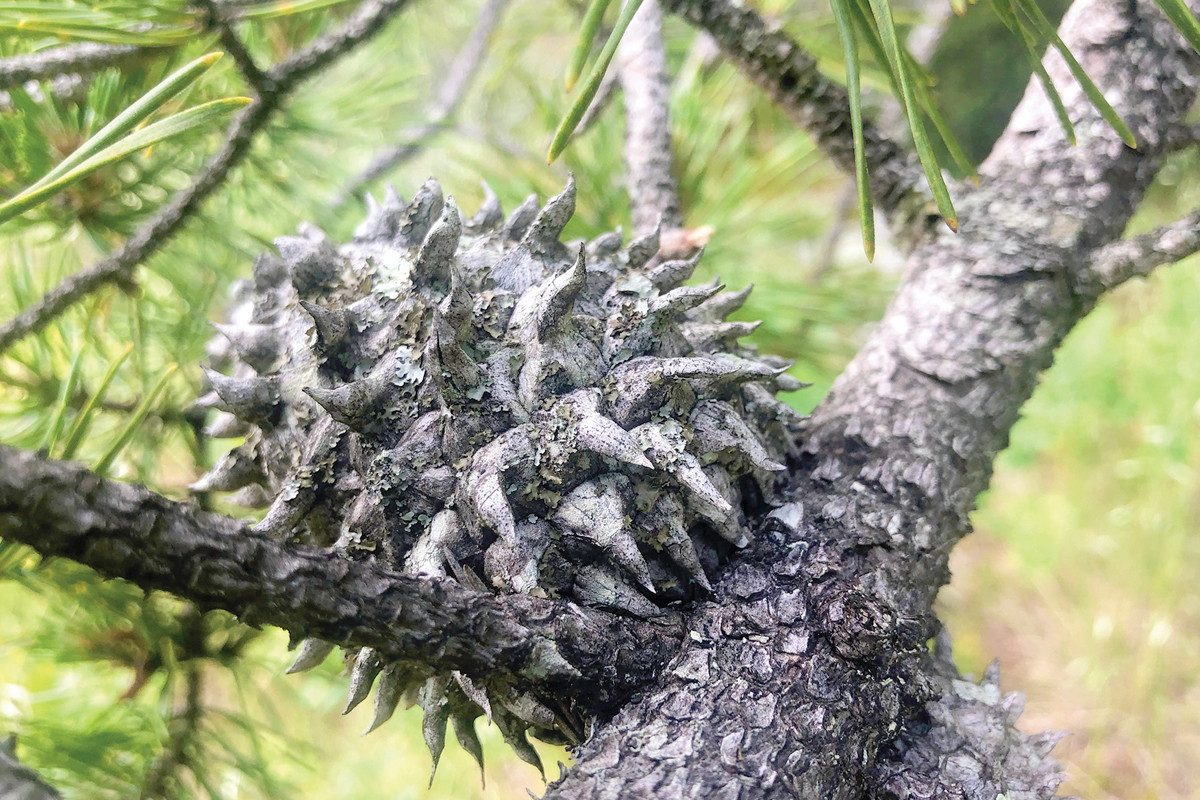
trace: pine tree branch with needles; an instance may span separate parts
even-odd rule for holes
[[[379,32],[388,21],[407,6],[411,0],[365,0],[345,23],[264,73],[265,79],[257,88],[260,94],[232,123],[221,146],[191,183],[174,197],[113,254],[73,275],[0,327],[0,354],[22,338],[38,332],[76,303],[103,287],[114,284],[130,287],[134,270],[169,241],[191,218],[210,195],[221,187],[231,172],[245,157],[256,134],[264,128],[284,102],[303,82]]]
[[[851,175],[854,171],[854,150],[848,97],[845,88],[822,75],[816,58],[776,26],[771,25],[751,7],[728,0],[663,0],[663,9],[675,13],[712,36],[724,56],[808,132],[836,165]],[[894,227],[904,228],[919,216],[927,201],[923,174],[912,153],[872,124],[864,123],[864,152],[871,178],[871,192],[877,207],[893,219]]]

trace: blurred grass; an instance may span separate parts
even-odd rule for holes
[[[1200,313],[1200,258],[1194,257],[1125,286],[1108,298],[1069,336],[1013,431],[1011,446],[999,458],[993,485],[974,516],[977,529],[952,555],[953,581],[940,596],[945,620],[954,638],[960,669],[978,674],[994,656],[1001,659],[1003,687],[1025,691],[1029,707],[1020,725],[1029,732],[1051,728],[1074,732],[1055,751],[1071,778],[1061,791],[1098,800],[1182,800],[1200,795],[1200,553]],[[1200,202],[1200,192],[1167,185],[1196,172],[1200,161],[1193,153],[1171,164],[1133,227],[1138,231]]]

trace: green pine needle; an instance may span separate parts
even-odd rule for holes
[[[133,349],[133,343],[128,343],[121,353],[111,362],[97,389],[89,398],[81,410],[60,456],[62,460],[70,460],[74,456],[90,428],[95,410],[104,397],[117,371],[131,353]]]
[[[584,65],[591,52],[593,41],[611,0],[591,0],[582,23],[575,47],[572,53],[565,78],[565,91],[572,91],[582,71]]]
[[[844,51],[846,64],[846,85],[849,98],[855,155],[855,173],[859,204],[860,224],[864,249],[868,261],[873,261],[875,250],[874,217],[868,170],[866,162],[861,101],[860,68],[856,39],[850,17],[849,0],[830,0]]]
[[[1187,6],[1184,0],[1155,0],[1156,4],[1173,25],[1180,32],[1196,51],[1200,53],[1200,22]]]
[[[223,118],[233,111],[252,102],[251,98],[235,97],[209,102],[175,114],[137,131],[98,153],[52,181],[41,181],[0,206],[0,224],[42,203],[87,176],[136,152],[168,139],[198,128],[206,127]]]
[[[149,413],[152,405],[165,387],[167,380],[176,372],[178,365],[173,363],[168,365],[152,389],[146,395],[123,430],[97,464],[94,469],[97,474],[106,475],[116,459]]]
[[[603,48],[583,89],[557,128],[548,152],[547,163],[552,163],[564,150],[570,138],[596,94],[624,33],[643,0],[629,0],[621,12],[614,28]]]
[[[1094,106],[1101,115],[1118,134],[1127,146],[1133,149],[1137,149],[1137,140],[1132,132],[1108,102],[1087,74],[1058,34],[1053,25],[1033,0],[1015,0],[1018,7],[1034,24],[1041,35],[1054,45]]]
[[[930,185],[931,190],[939,212],[951,230],[957,232],[957,216],[921,118],[907,63],[902,56],[889,0],[869,0],[871,5],[889,63],[899,82],[902,100],[919,158]]]

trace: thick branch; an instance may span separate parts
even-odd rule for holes
[[[336,208],[344,204],[348,198],[357,195],[369,183],[395,169],[415,156],[429,140],[448,126],[470,87],[487,52],[491,37],[509,0],[488,0],[481,9],[472,32],[453,60],[438,91],[425,123],[405,133],[402,142],[386,149],[373,157],[367,167],[348,183],[342,193],[331,205]]]
[[[1092,307],[1098,293],[1079,291],[1092,283],[1094,261],[1130,251],[1110,243],[1120,236],[1162,162],[1169,132],[1182,119],[1196,97],[1198,58],[1151,5],[1139,3],[1133,10],[1117,0],[1097,0],[1075,5],[1064,19],[1064,34],[1086,68],[1136,134],[1140,148],[1126,148],[1071,79],[1063,60],[1053,55],[1045,61],[1073,120],[1078,120],[1079,146],[1070,146],[1037,83],[1031,84],[1005,132],[981,168],[982,184],[977,190],[960,189],[960,213],[965,221],[958,236],[942,234],[911,256],[907,276],[875,334],[845,371],[815,414],[809,449],[817,458],[825,444],[849,439],[882,449],[901,439],[912,453],[904,462],[871,464],[875,479],[907,484],[958,520],[964,532],[968,513],[990,477],[992,459],[1007,443],[1009,429],[1062,338]],[[946,529],[928,544],[935,550],[947,548],[958,534]],[[1187,251],[1186,241],[1166,244],[1166,253]]]
[[[131,45],[114,45],[94,43],[80,43],[58,47],[32,54],[14,56],[0,60],[0,91],[21,85],[31,80],[40,80],[71,74],[87,76],[105,69],[122,67],[155,53],[157,49]]]
[[[692,614],[687,649],[657,684],[597,732],[551,797],[861,798],[898,796],[1050,798],[1061,776],[1047,755],[1054,736],[1024,737],[1012,729],[1021,703],[999,695],[992,679],[968,691],[925,645],[938,630],[932,602],[947,579],[949,550],[968,529],[968,513],[990,477],[992,461],[1058,343],[1095,302],[1075,292],[1076,279],[1098,250],[1119,236],[1160,165],[1166,135],[1195,101],[1199,60],[1149,1],[1089,0],[1068,13],[1062,36],[1139,137],[1140,150],[1126,149],[1070,79],[1057,56],[1048,60],[1081,141],[1070,148],[1048,102],[1035,84],[982,169],[983,186],[962,194],[962,232],[938,236],[912,255],[900,291],[873,336],[813,415],[802,458],[792,469],[792,503],[775,512],[756,542],[717,582],[715,601]]]
[[[852,174],[855,166],[848,97],[844,88],[821,75],[815,58],[782,31],[772,27],[754,10],[732,0],[663,0],[663,8],[680,15],[712,36],[722,51],[750,80],[761,88],[802,127],[810,132],[827,155],[842,169]],[[911,154],[868,122],[864,128],[866,160],[870,171],[872,194],[878,207],[902,226],[926,203],[922,175]]]
[[[1114,242],[1098,250],[1089,264],[1080,269],[1075,277],[1076,291],[1083,296],[1097,297],[1131,279],[1144,276],[1159,266],[1176,262],[1200,251],[1200,208],[1177,221],[1137,236]]]
[[[624,154],[628,171],[627,182],[635,235],[643,235],[652,231],[660,219],[665,230],[682,228],[683,220],[676,182],[672,174],[672,163],[669,112],[670,83],[662,37],[662,15],[656,0],[645,0],[627,29],[618,50],[618,76],[624,92],[626,128]]]
[[[499,596],[477,593],[452,580],[401,576],[369,562],[352,562],[329,550],[289,546],[252,532],[241,522],[169,500],[140,487],[106,480],[79,466],[0,446],[0,537],[26,544],[46,556],[67,557],[111,577],[124,578],[144,589],[168,591],[205,609],[224,608],[251,625],[267,624],[287,629],[295,636],[376,648],[390,659],[412,659],[442,670],[458,670],[472,676],[513,675],[518,681],[579,694],[580,705],[595,711],[613,705],[652,677],[678,646],[682,631],[670,623],[652,624],[525,595]]]
[[[247,154],[254,135],[266,125],[273,114],[300,83],[379,31],[387,20],[406,6],[410,0],[366,0],[341,28],[321,38],[267,72],[258,98],[241,113],[231,126],[221,147],[188,187],[175,196],[112,255],[68,278],[0,328],[0,353],[25,336],[36,333],[84,297],[104,286],[115,283],[128,283],[135,268],[169,241],[196,212],[204,200],[223,183],[228,174]]]

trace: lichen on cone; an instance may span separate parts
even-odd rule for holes
[[[710,580],[772,508],[802,419],[774,394],[800,388],[783,361],[738,343],[755,325],[725,320],[749,294],[719,285],[685,286],[700,257],[660,261],[658,231],[623,245],[620,231],[566,246],[558,238],[575,210],[575,182],[541,206],[533,195],[506,217],[490,188],[481,209],[467,221],[432,179],[407,203],[390,186],[381,204],[368,196],[368,215],[350,242],[339,246],[312,225],[275,241],[279,256],[261,255],[212,347],[211,391],[199,403],[219,410],[208,430],[215,437],[245,437],[192,487],[195,491],[231,491],[242,505],[268,509],[255,530],[285,539],[330,547],[346,559],[370,559],[411,574],[451,577],[480,591],[534,593],[649,618],[710,591]],[[421,663],[385,661],[368,647],[346,652],[350,681],[347,713],[376,689],[371,730],[388,719],[401,701],[424,708],[423,732],[436,766],[450,722],[464,748],[482,760],[473,720],[486,715],[522,758],[541,767],[525,733],[556,743],[578,742],[586,727],[564,700],[519,691],[501,680],[435,673]],[[329,656],[334,644],[309,638],[290,671],[313,668]],[[537,656],[549,665],[562,657],[551,649]]]

